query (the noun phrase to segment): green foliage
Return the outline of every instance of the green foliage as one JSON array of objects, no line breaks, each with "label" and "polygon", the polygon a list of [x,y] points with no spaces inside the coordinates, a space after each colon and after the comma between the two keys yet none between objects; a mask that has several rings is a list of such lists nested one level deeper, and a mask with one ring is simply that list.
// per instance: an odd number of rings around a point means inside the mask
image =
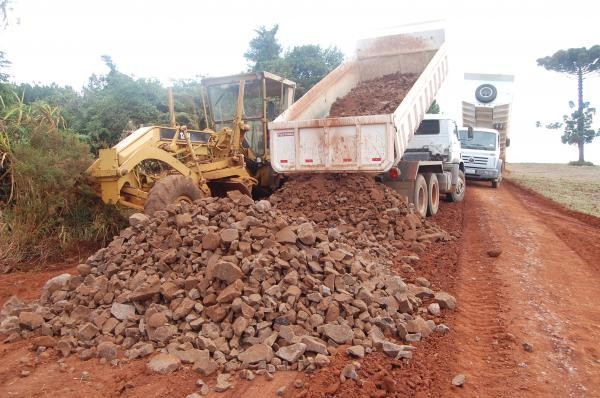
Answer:
[{"label": "green foliage", "polygon": [[440,113],[440,109],[439,105],[436,100],[434,100],[429,108],[426,113],[431,114],[438,114]]},{"label": "green foliage", "polygon": [[582,161],[571,161],[567,164],[571,166],[593,166],[595,165],[591,162],[587,161],[580,162]]},{"label": "green foliage", "polygon": [[104,56],[103,60],[110,70],[108,74],[103,76],[92,75],[87,86],[84,90],[80,115],[69,127],[89,137],[94,152],[101,148],[111,147],[124,137],[124,132],[134,130],[142,124],[168,124],[168,108],[166,104],[166,91],[157,80],[145,79],[135,79],[118,71],[110,57]]},{"label": "green foliage", "polygon": [[76,242],[89,241],[101,243],[109,240],[122,226],[122,217],[117,211],[99,203],[95,194],[83,177],[83,172],[91,163],[90,149],[73,132],[65,129],[63,119],[58,108],[39,101],[30,105],[23,102],[23,98],[13,94],[17,99],[12,105],[3,107],[0,112],[0,159],[5,159],[0,166],[1,205],[0,222],[0,263],[7,265],[23,264],[49,260],[61,256]]},{"label": "green foliage", "polygon": [[271,30],[267,30],[263,25],[256,30],[257,36],[250,41],[249,49],[244,55],[251,63],[251,71],[260,71],[265,70],[280,75],[297,83],[296,98],[300,97],[343,61],[343,53],[336,47],[323,48],[318,45],[306,45],[296,46],[289,49],[281,56],[281,47],[278,42],[276,36],[279,25],[275,25]]},{"label": "green foliage", "polygon": [[243,56],[252,63],[251,70],[254,71],[261,71],[265,70],[266,64],[278,59],[282,51],[282,47],[279,43],[276,37],[279,27],[278,25],[274,25],[271,29],[266,29],[266,26],[261,26],[255,29],[256,36],[249,42],[249,48]]},{"label": "green foliage", "polygon": [[544,126],[548,129],[558,129],[562,128],[563,124],[562,122],[555,122],[547,124]]},{"label": "green foliage", "polygon": [[[576,76],[578,84],[578,92],[577,111],[573,112],[570,117],[564,115],[565,127],[565,132],[561,138],[563,143],[574,144],[578,144],[579,154],[579,162],[584,163],[584,144],[592,141],[597,135],[591,130],[587,120],[589,119],[591,124],[591,119],[594,112],[593,108],[589,108],[583,97],[583,84],[584,76],[596,72],[600,71],[600,45],[595,45],[588,49],[584,47],[580,48],[572,48],[565,50],[559,50],[551,56],[537,59],[537,65],[549,70]],[[559,128],[563,124],[557,123],[548,124],[546,128]],[[574,108],[574,102],[569,102],[570,107]]]},{"label": "green foliage", "polygon": [[581,73],[586,74],[600,70],[600,45],[596,45],[588,49],[584,47],[580,48],[572,48],[565,50],[560,50],[550,56],[537,59],[537,64],[548,70],[574,75]]},{"label": "green foliage", "polygon": [[[595,137],[600,136],[600,131],[595,131],[592,127],[593,117],[595,114],[595,108],[591,108],[588,102],[583,103],[583,112],[576,110],[569,115],[563,115],[564,125],[564,133],[561,138],[562,142],[565,144],[570,144],[591,143]],[[583,129],[580,131],[578,124],[581,119],[583,119]],[[553,127],[555,125],[562,125],[562,123],[556,123],[549,125]]]},{"label": "green foliage", "polygon": [[6,57],[4,52],[0,50],[0,83],[4,83],[8,82],[9,77],[8,73],[2,72],[2,70],[7,68],[11,64]]}]

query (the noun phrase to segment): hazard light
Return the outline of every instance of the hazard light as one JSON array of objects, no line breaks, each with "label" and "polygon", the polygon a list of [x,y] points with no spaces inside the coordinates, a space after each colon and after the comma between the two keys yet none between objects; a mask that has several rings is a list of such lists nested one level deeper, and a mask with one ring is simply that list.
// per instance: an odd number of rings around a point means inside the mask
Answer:
[{"label": "hazard light", "polygon": [[393,180],[395,180],[399,178],[400,173],[398,168],[396,167],[392,167],[389,171],[389,177]]}]

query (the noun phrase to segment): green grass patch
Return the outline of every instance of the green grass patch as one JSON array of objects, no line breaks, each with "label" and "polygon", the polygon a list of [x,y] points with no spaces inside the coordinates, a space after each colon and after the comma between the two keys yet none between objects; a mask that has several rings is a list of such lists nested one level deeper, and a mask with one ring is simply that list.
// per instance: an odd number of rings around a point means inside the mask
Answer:
[{"label": "green grass patch", "polygon": [[513,181],[573,210],[600,217],[600,166],[583,165],[576,167],[565,164],[549,164],[516,163],[507,165],[508,172],[506,176],[509,180]]}]

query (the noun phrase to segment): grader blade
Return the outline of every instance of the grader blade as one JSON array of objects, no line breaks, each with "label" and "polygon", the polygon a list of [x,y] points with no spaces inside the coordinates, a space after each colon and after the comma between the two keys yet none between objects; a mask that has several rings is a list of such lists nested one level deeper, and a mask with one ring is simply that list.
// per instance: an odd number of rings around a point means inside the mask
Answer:
[{"label": "grader blade", "polygon": [[226,196],[228,191],[233,191],[237,190],[246,195],[251,197],[251,187],[241,181],[231,180],[215,180],[209,181],[207,183],[211,191],[213,197],[221,197]]}]

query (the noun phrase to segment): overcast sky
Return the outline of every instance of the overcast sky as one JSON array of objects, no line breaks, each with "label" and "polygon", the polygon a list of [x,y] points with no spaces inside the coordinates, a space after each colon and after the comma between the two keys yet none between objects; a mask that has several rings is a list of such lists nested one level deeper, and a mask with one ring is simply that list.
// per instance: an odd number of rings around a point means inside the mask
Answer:
[{"label": "overcast sky", "polygon": [[[306,44],[336,45],[350,58],[357,38],[372,36],[399,25],[439,19],[446,19],[446,38],[449,46],[450,74],[438,97],[442,109],[447,115],[460,121],[461,81],[464,72],[503,73],[516,75],[510,136],[513,144],[508,152],[509,161],[562,162],[577,159],[577,147],[560,144],[561,132],[535,128],[535,121],[549,122],[558,121],[569,111],[568,100],[576,100],[576,81],[536,66],[536,59],[553,53],[559,49],[600,44],[600,2],[579,0],[563,1],[483,1],[406,1],[402,0],[334,1],[271,1],[95,0],[15,0],[9,27],[0,33],[0,47],[12,63],[10,72],[14,80],[45,83],[55,82],[80,89],[92,73],[107,72],[99,57],[104,54],[110,55],[121,71],[140,77],[154,77],[167,84],[173,79],[238,73],[247,67],[243,54],[258,25],[280,24],[279,39],[284,47]],[[585,100],[599,108],[597,119],[600,123],[600,79],[598,75],[585,81]],[[600,165],[600,137],[594,144],[586,146],[586,158]]]}]

